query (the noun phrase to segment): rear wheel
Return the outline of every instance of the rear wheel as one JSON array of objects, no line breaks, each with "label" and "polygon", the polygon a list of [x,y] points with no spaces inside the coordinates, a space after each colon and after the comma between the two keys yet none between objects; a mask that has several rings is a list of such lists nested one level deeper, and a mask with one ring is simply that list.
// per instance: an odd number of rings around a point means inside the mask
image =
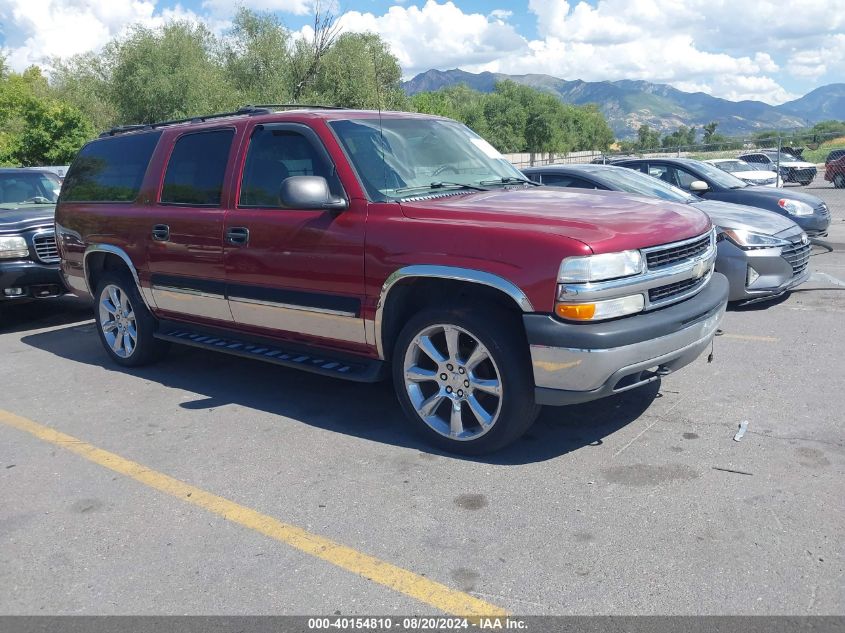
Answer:
[{"label": "rear wheel", "polygon": [[840,189],[845,188],[845,174],[836,174],[833,179],[834,187]]},{"label": "rear wheel", "polygon": [[155,339],[156,321],[143,302],[134,281],[127,272],[109,271],[100,276],[97,284],[95,313],[98,334],[105,349],[113,361],[124,366],[139,366],[155,361],[165,353],[168,347],[167,343]]},{"label": "rear wheel", "polygon": [[395,390],[404,411],[415,427],[430,442],[450,452],[475,455],[495,451],[518,439],[536,419],[539,408],[534,402],[531,368],[524,340],[505,314],[485,313],[484,318],[465,311],[436,309],[420,313],[408,322],[399,335],[393,354],[393,374]]}]

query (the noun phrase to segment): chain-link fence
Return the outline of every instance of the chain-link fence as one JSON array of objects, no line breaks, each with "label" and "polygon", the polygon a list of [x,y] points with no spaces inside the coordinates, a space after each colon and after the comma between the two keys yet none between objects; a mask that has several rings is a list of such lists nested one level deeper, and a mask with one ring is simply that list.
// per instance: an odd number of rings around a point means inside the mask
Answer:
[{"label": "chain-link fence", "polygon": [[628,157],[645,158],[686,158],[709,161],[724,170],[754,184],[775,184],[782,186],[845,187],[845,134],[825,134],[798,131],[789,133],[776,133],[749,138],[725,138],[713,142],[644,149],[636,148],[626,154],[619,151],[581,151],[562,154],[533,152],[505,155],[518,168],[556,164],[593,163],[611,163],[615,160]]}]

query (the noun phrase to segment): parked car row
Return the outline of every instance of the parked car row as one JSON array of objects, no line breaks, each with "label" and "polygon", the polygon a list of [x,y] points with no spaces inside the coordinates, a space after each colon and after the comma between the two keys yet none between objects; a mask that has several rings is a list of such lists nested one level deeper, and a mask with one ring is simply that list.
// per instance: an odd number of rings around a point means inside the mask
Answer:
[{"label": "parked car row", "polygon": [[567,187],[621,191],[693,206],[707,213],[716,226],[718,249],[715,269],[727,277],[730,284],[729,301],[757,301],[777,297],[804,282],[809,276],[808,266],[811,247],[807,235],[795,222],[782,215],[752,207],[725,202],[705,200],[649,175],[623,167],[607,165],[553,165],[522,170],[530,177],[546,185]]},{"label": "parked car row", "polygon": [[[184,344],[363,383],[391,377],[399,403],[412,425],[432,443],[451,452],[479,455],[513,443],[531,425],[541,406],[584,402],[641,387],[691,363],[710,345],[729,300],[758,300],[784,293],[807,278],[808,234],[824,235],[830,220],[826,206],[813,196],[749,184],[708,163],[672,159],[623,161],[616,167],[551,168],[521,173],[488,143],[459,122],[428,115],[312,108],[285,110],[251,107],[232,113],[110,130],[83,147],[66,174],[55,210],[55,236],[44,218],[5,230],[0,243],[19,269],[49,264],[55,289],[93,298],[99,340],[114,363],[131,368],[161,359],[170,344]],[[12,204],[50,207],[56,200],[56,180],[46,173],[25,172],[42,184],[35,194],[11,187]],[[8,276],[22,296],[37,297],[43,280]],[[35,235],[50,236],[53,250],[42,257]]]},{"label": "parked car row", "polygon": [[747,163],[739,159],[712,159],[705,161],[742,180],[750,185],[761,186],[779,187],[783,186],[783,181],[777,172],[769,170],[766,166],[758,164]]}]

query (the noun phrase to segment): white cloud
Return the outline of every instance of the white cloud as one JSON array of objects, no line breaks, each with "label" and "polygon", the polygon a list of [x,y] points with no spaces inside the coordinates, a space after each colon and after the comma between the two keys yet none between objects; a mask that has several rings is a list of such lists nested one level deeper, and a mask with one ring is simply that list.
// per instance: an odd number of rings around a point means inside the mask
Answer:
[{"label": "white cloud", "polygon": [[434,0],[429,0],[421,8],[414,6],[405,7],[394,5],[382,16],[354,11],[349,11],[340,17],[339,24],[343,30],[359,32],[371,31],[380,34],[390,45],[392,51],[398,58],[404,73],[409,76],[431,68],[447,68],[486,63],[524,48],[527,42],[508,24],[499,19],[490,20],[487,16],[475,13],[466,14],[451,1],[440,4]]},{"label": "white cloud", "polygon": [[35,63],[49,69],[49,60],[53,57],[67,57],[76,54],[99,49],[114,37],[124,32],[129,25],[138,23],[150,27],[156,27],[171,19],[208,22],[193,12],[185,9],[179,5],[157,11],[155,2],[146,0],[66,0],[59,2],[52,0],[0,0],[0,19],[6,39],[4,52],[8,55],[7,63],[13,70],[21,70]]}]

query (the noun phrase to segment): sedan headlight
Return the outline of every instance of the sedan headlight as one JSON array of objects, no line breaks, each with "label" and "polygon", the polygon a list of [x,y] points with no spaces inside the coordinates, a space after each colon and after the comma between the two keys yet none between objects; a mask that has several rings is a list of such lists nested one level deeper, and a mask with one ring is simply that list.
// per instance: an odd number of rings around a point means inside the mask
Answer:
[{"label": "sedan headlight", "polygon": [[812,215],[814,211],[811,206],[801,201],[785,198],[778,200],[778,205],[785,210],[788,214],[796,216],[807,216]]},{"label": "sedan headlight", "polygon": [[561,264],[559,271],[559,281],[565,283],[580,283],[606,280],[635,275],[643,272],[643,259],[639,250],[630,250],[621,252],[587,256],[571,257],[564,260]]},{"label": "sedan headlight", "polygon": [[12,235],[14,236],[4,236],[0,237],[0,258],[20,258],[27,257],[29,253],[26,241],[22,236]]},{"label": "sedan headlight", "polygon": [[741,248],[746,249],[754,249],[786,246],[790,243],[773,236],[741,229],[723,229],[722,232],[729,240]]}]

